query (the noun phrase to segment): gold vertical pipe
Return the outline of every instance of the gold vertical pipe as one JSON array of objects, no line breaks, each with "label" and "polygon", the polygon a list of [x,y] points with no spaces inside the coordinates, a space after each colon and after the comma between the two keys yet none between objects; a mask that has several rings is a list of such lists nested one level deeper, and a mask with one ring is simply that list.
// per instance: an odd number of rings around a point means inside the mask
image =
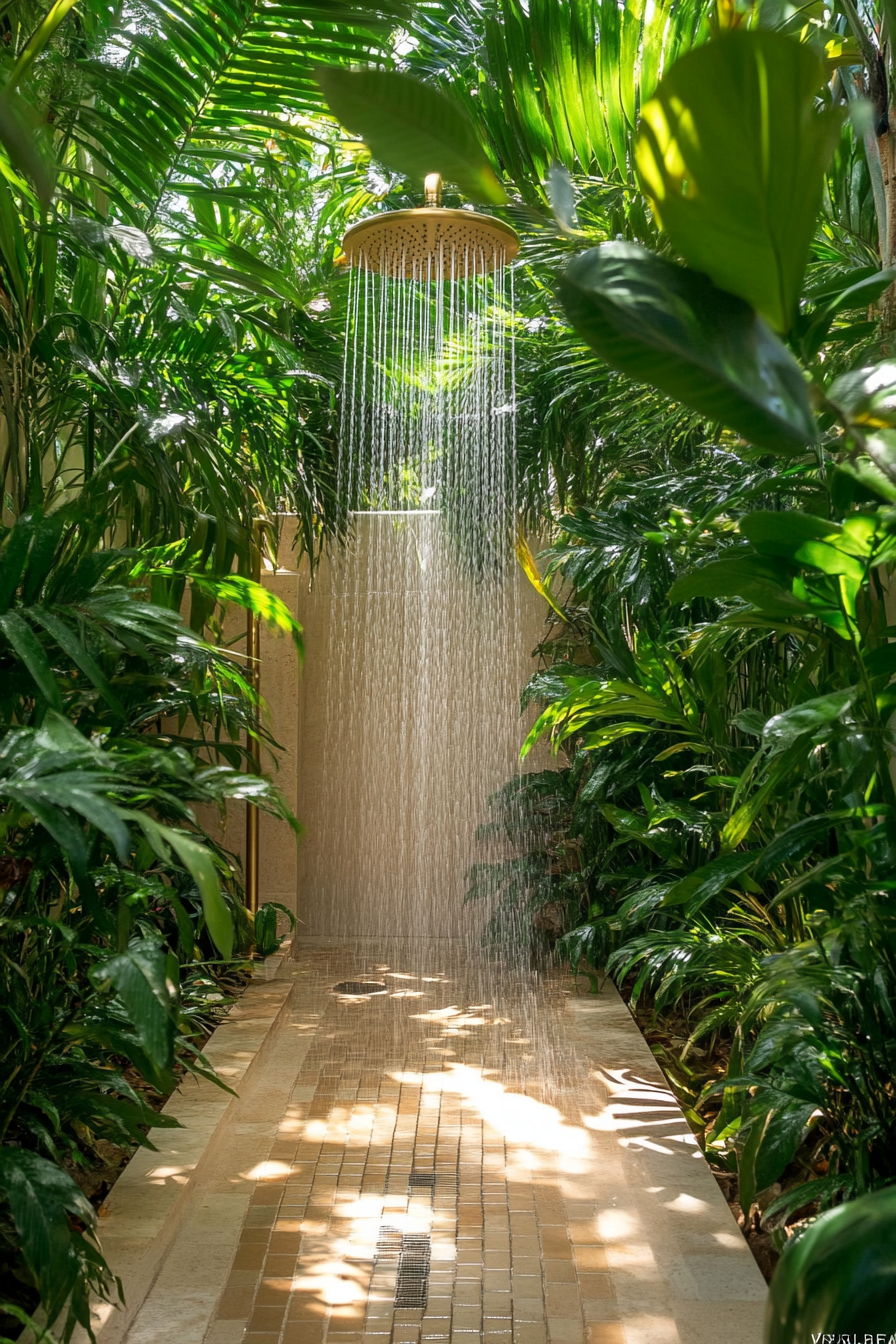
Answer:
[{"label": "gold vertical pipe", "polygon": [[[251,913],[256,913],[259,903],[259,811],[257,805],[246,803],[245,883],[246,903]],[[247,615],[246,650],[248,678],[256,696],[260,694],[261,682],[260,649],[260,618],[248,610]],[[247,734],[247,750],[254,774],[261,772],[259,729],[259,713],[256,707],[252,712],[251,730]],[[256,523],[253,529],[250,562],[250,577],[258,584],[261,580],[261,555],[262,533],[260,524]]]}]

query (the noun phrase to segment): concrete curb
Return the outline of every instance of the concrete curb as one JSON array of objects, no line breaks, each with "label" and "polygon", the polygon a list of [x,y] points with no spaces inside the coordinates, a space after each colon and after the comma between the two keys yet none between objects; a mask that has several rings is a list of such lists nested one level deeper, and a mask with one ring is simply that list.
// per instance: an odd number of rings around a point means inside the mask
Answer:
[{"label": "concrete curb", "polygon": [[[177,1233],[202,1187],[202,1180],[240,1100],[204,1079],[187,1077],[161,1111],[181,1121],[182,1129],[155,1129],[149,1132],[157,1151],[138,1149],[116,1182],[100,1212],[99,1232],[102,1251],[114,1275],[121,1279],[125,1296],[125,1306],[97,1302],[91,1313],[97,1344],[120,1344],[144,1302]],[[238,1093],[262,1067],[286,1012],[295,979],[295,963],[286,960],[290,949],[286,943],[280,953],[266,960],[228,1015],[209,1040],[204,1053],[222,1080]],[[73,1337],[73,1344],[89,1344],[87,1333],[79,1327]]]}]

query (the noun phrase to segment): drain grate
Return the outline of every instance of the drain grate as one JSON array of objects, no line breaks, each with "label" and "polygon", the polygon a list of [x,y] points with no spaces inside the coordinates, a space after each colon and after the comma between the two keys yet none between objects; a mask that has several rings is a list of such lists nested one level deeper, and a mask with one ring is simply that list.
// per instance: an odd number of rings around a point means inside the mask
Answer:
[{"label": "drain grate", "polygon": [[377,1265],[384,1267],[397,1262],[394,1301],[395,1308],[426,1310],[431,1252],[431,1239],[429,1235],[404,1233],[394,1226],[382,1225],[379,1232],[376,1256]]},{"label": "drain grate", "polygon": [[410,1191],[417,1189],[434,1189],[435,1183],[435,1172],[430,1170],[420,1169],[412,1169],[409,1174],[408,1179],[408,1186]]},{"label": "drain grate", "polygon": [[430,1237],[425,1235],[404,1234],[401,1239],[394,1303],[396,1308],[425,1310],[427,1304],[428,1282],[430,1267],[431,1245]]},{"label": "drain grate", "polygon": [[332,993],[348,996],[368,996],[387,993],[387,986],[381,981],[357,980],[340,982],[333,987]]}]

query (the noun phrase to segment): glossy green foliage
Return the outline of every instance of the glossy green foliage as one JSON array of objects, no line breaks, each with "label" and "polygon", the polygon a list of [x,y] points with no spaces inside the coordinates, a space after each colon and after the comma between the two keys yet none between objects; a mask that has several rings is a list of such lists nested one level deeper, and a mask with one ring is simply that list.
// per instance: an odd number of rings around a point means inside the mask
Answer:
[{"label": "glossy green foliage", "polygon": [[896,549],[887,514],[856,513],[839,523],[807,513],[765,511],[746,515],[740,522],[739,531],[752,544],[749,550],[735,552],[678,581],[670,595],[673,600],[685,600],[696,595],[721,597],[737,595],[746,597],[761,611],[767,611],[772,618],[783,616],[817,618],[846,640],[857,635],[858,599],[873,566],[891,562]]},{"label": "glossy green foliage", "polygon": [[[76,1322],[87,1323],[87,1292],[113,1289],[96,1245],[54,1212],[52,1174],[62,1159],[75,1168],[89,1164],[97,1139],[125,1147],[146,1141],[144,1128],[165,1123],[122,1075],[122,1060],[162,1094],[173,1088],[175,1063],[211,1077],[194,1040],[224,997],[214,977],[236,948],[250,947],[231,858],[196,826],[194,807],[222,809],[228,800],[250,801],[295,824],[278,793],[265,778],[241,771],[248,757],[242,737],[253,728],[257,697],[233,660],[189,630],[173,610],[146,602],[132,575],[172,583],[181,549],[164,556],[95,549],[74,505],[47,517],[24,515],[0,533],[0,832],[2,843],[0,930],[0,1034],[4,1067],[0,1079],[0,1152],[33,1161],[29,1189],[48,1230],[25,1238],[13,1185],[0,1209],[0,1262],[36,1288],[47,1312],[55,1313],[72,1293],[57,1331],[66,1339]],[[201,584],[224,601],[240,598],[297,640],[301,633],[276,601],[233,577],[216,593],[213,577],[199,571]]]},{"label": "glossy green foliage", "polygon": [[[69,1320],[89,1329],[91,1289],[105,1295],[110,1285],[95,1239],[96,1213],[70,1175],[44,1157],[16,1148],[0,1147],[0,1194],[7,1203],[21,1244],[26,1263],[36,1278],[48,1319],[53,1322],[69,1303]],[[72,1218],[80,1220],[86,1230],[77,1232],[72,1226]],[[64,1330],[62,1338],[68,1338],[71,1330]]]},{"label": "glossy green foliage", "polygon": [[842,315],[847,315],[866,304],[875,305],[896,278],[896,268],[882,269],[874,265],[867,267],[859,267],[809,295],[794,324],[793,333],[797,347],[806,360],[814,359],[824,345],[850,343],[864,334],[874,334],[877,325],[875,321],[851,322],[847,316],[844,323]]},{"label": "glossy green foliage", "polygon": [[[284,811],[267,782],[224,767],[204,768],[179,746],[113,737],[101,748],[80,736],[68,721],[48,710],[41,728],[7,731],[0,746],[0,823],[4,839],[4,900],[0,929],[3,951],[2,1006],[4,1074],[0,1083],[0,1133],[5,1141],[37,1148],[45,1157],[87,1163],[96,1138],[122,1145],[145,1142],[142,1126],[166,1123],[147,1107],[111,1060],[128,1060],[144,1080],[164,1094],[172,1088],[174,1061],[210,1076],[193,1040],[199,1017],[223,997],[204,964],[229,956],[239,927],[233,880],[226,856],[197,831],[190,812],[194,804],[221,805],[228,798],[251,798],[256,804]],[[55,1273],[51,1262],[29,1262],[42,1292]]]},{"label": "glossy green foliage", "polygon": [[741,297],[779,331],[789,331],[795,317],[822,196],[824,173],[839,137],[843,113],[832,108],[819,113],[816,102],[825,77],[824,67],[808,46],[771,31],[739,29],[684,55],[662,79],[653,98],[644,106],[635,154],[640,180],[654,213],[675,248],[692,268],[709,276],[717,286]]},{"label": "glossy green foliage", "polygon": [[765,1344],[807,1344],[827,1335],[889,1339],[896,1330],[896,1188],[865,1195],[854,1202],[824,1213],[787,1247],[772,1284],[767,1313]]},{"label": "glossy green foliage", "polygon": [[[47,706],[61,707],[83,733],[141,734],[151,719],[174,715],[182,729],[189,714],[198,722],[218,717],[226,733],[217,738],[215,747],[231,765],[243,760],[238,741],[250,722],[253,692],[238,663],[185,626],[172,604],[180,604],[187,579],[194,579],[214,602],[240,602],[301,646],[301,630],[283,603],[248,580],[229,576],[219,581],[180,546],[136,554],[111,548],[95,551],[89,529],[83,525],[80,501],[48,516],[24,514],[9,528],[0,528],[0,619],[6,620],[0,640],[0,665],[3,669],[1,701],[5,722],[40,723]],[[164,605],[144,601],[133,585],[149,581]]]},{"label": "glossy green foliage", "polygon": [[260,957],[267,957],[279,951],[284,935],[278,934],[278,916],[285,916],[289,929],[294,929],[296,925],[296,917],[292,911],[278,902],[267,902],[260,905],[253,918],[253,938],[256,955]]},{"label": "glossy green foliage", "polygon": [[415,179],[421,187],[427,174],[438,173],[474,200],[502,204],[507,196],[477,139],[476,132],[461,108],[443,93],[400,71],[348,70],[333,66],[317,70],[317,79],[335,116],[351,131],[362,136],[373,156],[393,169]]},{"label": "glossy green foliage", "polygon": [[713,420],[731,426],[750,441],[776,452],[798,452],[817,436],[803,374],[791,354],[753,310],[736,297],[715,287],[705,276],[682,268],[634,244],[610,243],[574,258],[558,283],[560,296],[573,327],[607,362],[637,381],[649,383]]},{"label": "glossy green foliage", "polygon": [[[547,703],[529,741],[546,732],[567,752],[576,798],[554,844],[577,837],[579,911],[590,916],[565,940],[569,953],[633,978],[634,999],[651,993],[657,1010],[687,1014],[694,1044],[738,1027],[747,1048],[732,1059],[726,1083],[708,1086],[709,1143],[716,1160],[735,1160],[746,1212],[812,1143],[831,1156],[831,1174],[813,1186],[798,1186],[770,1208],[771,1226],[814,1196],[829,1201],[892,1178],[893,1112],[886,1099],[896,1058],[890,1033],[896,1002],[896,945],[886,895],[894,839],[892,786],[886,769],[892,659],[877,583],[893,544],[888,509],[860,508],[833,522],[820,512],[749,510],[749,503],[770,488],[741,467],[742,495],[719,488],[714,505],[682,481],[660,487],[649,545],[665,560],[650,588],[632,589],[627,568],[645,547],[615,519],[570,518],[548,567],[572,585],[564,611],[580,635],[557,632],[555,666],[532,683],[531,697]],[[720,557],[677,577],[667,601],[662,580],[701,548]],[[806,469],[789,484],[811,499],[818,487]],[[633,647],[613,633],[617,610],[634,634]],[[682,601],[691,604],[691,634],[682,634]],[[678,502],[666,523],[659,511],[672,491]],[[716,1116],[714,1098],[723,1091],[726,1102]],[[651,498],[647,483],[630,493]],[[777,643],[786,630],[790,652]]]},{"label": "glossy green foliage", "polygon": [[544,202],[544,187],[552,162],[562,163],[569,172],[630,183],[632,175],[631,143],[643,103],[652,95],[661,69],[686,47],[705,22],[703,5],[646,5],[637,0],[622,7],[608,0],[536,0],[530,4],[504,0],[499,6],[483,9],[471,4],[453,5],[450,17],[443,20],[433,6],[420,11],[413,26],[425,45],[420,57],[437,73],[452,72],[451,92],[463,102],[523,198],[532,203]]}]

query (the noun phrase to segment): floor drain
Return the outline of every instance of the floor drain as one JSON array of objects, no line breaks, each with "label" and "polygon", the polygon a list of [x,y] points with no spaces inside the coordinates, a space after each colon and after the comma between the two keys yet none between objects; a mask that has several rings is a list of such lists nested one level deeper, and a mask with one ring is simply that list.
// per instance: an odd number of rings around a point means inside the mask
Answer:
[{"label": "floor drain", "polygon": [[383,981],[351,980],[337,983],[333,988],[333,993],[348,996],[367,996],[385,994],[388,988]]},{"label": "floor drain", "polygon": [[394,1304],[395,1308],[426,1310],[431,1252],[431,1239],[429,1235],[404,1233],[394,1226],[382,1225],[379,1232],[376,1253],[376,1263],[384,1268],[397,1262],[395,1283]]},{"label": "floor drain", "polygon": [[431,1249],[430,1237],[425,1235],[404,1234],[401,1239],[394,1303],[396,1308],[426,1310]]},{"label": "floor drain", "polygon": [[408,1185],[411,1190],[417,1188],[433,1190],[435,1184],[435,1172],[418,1169],[412,1169],[408,1177]]}]

